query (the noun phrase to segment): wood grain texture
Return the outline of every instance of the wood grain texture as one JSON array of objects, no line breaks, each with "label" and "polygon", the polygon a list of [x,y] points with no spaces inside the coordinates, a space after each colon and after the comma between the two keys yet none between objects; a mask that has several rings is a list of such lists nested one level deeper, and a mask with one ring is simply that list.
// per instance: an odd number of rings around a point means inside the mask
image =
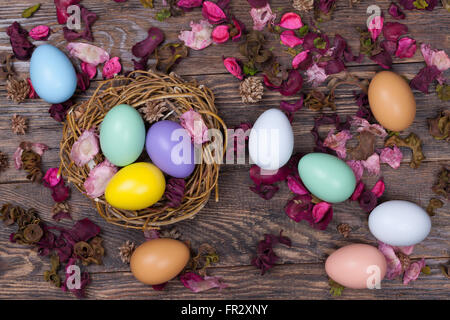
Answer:
[{"label": "wood grain texture", "polygon": [[[91,202],[73,188],[70,200],[74,220],[88,217],[101,226],[106,250],[103,266],[88,266],[94,280],[87,291],[90,299],[327,299],[331,298],[323,265],[325,258],[336,249],[350,243],[377,243],[367,228],[367,216],[356,203],[344,203],[334,206],[334,220],[325,231],[312,230],[305,222],[295,223],[284,214],[283,208],[291,195],[284,183],[275,197],[267,202],[248,190],[251,183],[248,173],[249,165],[225,165],[221,170],[219,185],[220,202],[211,201],[194,219],[177,224],[177,228],[186,240],[191,240],[194,248],[206,241],[216,248],[222,260],[208,273],[222,277],[230,287],[222,291],[212,290],[195,295],[176,281],[172,281],[164,292],[157,292],[135,281],[127,266],[119,260],[117,248],[127,239],[141,244],[144,240],[142,232],[124,229],[105,223],[92,207]],[[0,82],[0,150],[10,155],[10,168],[0,174],[0,204],[7,202],[36,208],[45,221],[52,224],[51,213],[52,201],[49,190],[26,180],[24,172],[13,169],[12,156],[20,141],[45,142],[50,148],[43,157],[43,169],[57,166],[62,126],[47,115],[49,105],[41,100],[29,100],[19,105],[6,99],[5,83]],[[144,9],[138,0],[119,3],[109,0],[86,1],[82,4],[97,13],[99,18],[94,27],[95,44],[108,50],[112,56],[119,56],[126,70],[132,69],[131,45],[145,37],[146,31],[152,25],[163,28],[167,41],[176,41],[180,29],[188,29],[190,21],[202,19],[198,9],[182,17],[172,18],[162,23],[152,19],[157,9]],[[438,99],[435,93],[427,95],[414,91],[417,104],[417,114],[415,122],[404,134],[415,131],[423,141],[426,159],[418,170],[413,170],[407,165],[411,157],[409,150],[404,150],[404,160],[398,171],[382,164],[382,172],[387,188],[381,200],[400,199],[412,201],[425,208],[433,194],[430,189],[441,166],[450,164],[450,144],[432,139],[428,132],[426,119],[435,116],[440,110],[449,106]],[[236,42],[218,46],[214,45],[202,51],[191,50],[189,58],[181,62],[175,69],[177,73],[205,84],[213,89],[220,115],[230,128],[244,121],[254,122],[261,113],[269,108],[278,106],[283,97],[278,93],[266,90],[263,101],[254,105],[242,105],[238,91],[238,81],[226,72],[222,64],[222,56],[238,56]],[[433,227],[430,236],[415,248],[413,258],[425,257],[432,270],[431,276],[421,276],[416,282],[404,287],[399,280],[384,281],[382,290],[347,290],[340,299],[449,299],[450,283],[439,273],[438,264],[450,260],[450,208],[447,202],[432,219]],[[42,274],[49,266],[49,261],[40,257],[27,247],[10,243],[8,238],[14,227],[0,227],[0,299],[17,298],[73,299],[72,295],[63,293],[43,281]],[[61,32],[62,26],[57,25],[53,0],[44,0],[40,10],[30,19],[20,19],[21,12],[33,3],[28,0],[13,2],[0,0],[0,52],[10,50],[9,40],[5,32],[7,26],[16,20],[29,30],[37,24],[48,24],[53,30],[49,42],[63,49],[66,45]],[[433,12],[407,11],[405,23],[416,40],[443,49],[449,49],[447,30],[450,17],[439,5]],[[370,3],[364,0],[351,10],[346,1],[339,1],[332,21],[321,24],[322,30],[331,36],[337,31],[349,41],[354,52],[358,52],[357,26],[364,26],[367,16],[365,10]],[[250,264],[257,243],[265,233],[277,233],[281,230],[294,241],[292,248],[277,247],[276,252],[281,258],[280,264],[263,277]],[[304,109],[295,114],[293,125],[297,152],[311,152],[314,145],[310,131],[319,113]],[[336,91],[337,111],[341,117],[354,114],[357,109],[352,93],[355,88],[344,86]],[[411,59],[395,60],[393,70],[410,79],[425,65],[419,51]],[[369,79],[381,69],[366,57],[361,65],[349,64],[348,71],[362,78]],[[25,136],[15,136],[10,129],[10,119],[13,114],[25,115],[29,120],[29,130]],[[232,12],[249,27],[253,24],[248,13],[249,7],[245,0],[231,0]],[[269,37],[266,46],[273,47],[283,64],[288,65],[290,58],[276,39]],[[346,240],[335,230],[338,223],[347,223],[354,229]],[[15,68],[24,78],[28,72],[28,62],[15,62]],[[275,13],[288,6],[286,0],[270,0]],[[76,96],[77,101],[87,99],[98,84],[95,80],[88,91]],[[376,1],[385,12],[391,1]],[[370,187],[375,181],[374,177],[363,177]],[[68,227],[73,223],[66,220],[57,224]],[[330,128],[324,126],[323,135]],[[298,96],[285,99],[294,101]],[[385,21],[393,21],[388,15]],[[310,90],[306,83],[304,91]]]}]

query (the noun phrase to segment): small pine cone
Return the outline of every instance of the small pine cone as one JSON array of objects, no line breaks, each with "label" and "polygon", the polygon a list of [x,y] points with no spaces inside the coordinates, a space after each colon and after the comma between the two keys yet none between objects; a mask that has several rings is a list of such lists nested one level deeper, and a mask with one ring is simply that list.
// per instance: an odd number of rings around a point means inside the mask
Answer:
[{"label": "small pine cone", "polygon": [[0,172],[3,171],[9,166],[8,157],[6,154],[0,151]]},{"label": "small pine cone", "polygon": [[243,103],[255,103],[259,102],[262,98],[264,89],[263,85],[262,80],[258,77],[253,76],[253,77],[246,78],[245,80],[241,82],[239,87],[240,93],[242,100]]},{"label": "small pine cone", "polygon": [[120,247],[119,248],[119,255],[122,261],[122,262],[127,264],[130,263],[131,256],[134,251],[136,247],[135,243],[132,242],[128,240]]},{"label": "small pine cone", "polygon": [[12,100],[16,103],[20,103],[24,101],[28,96],[30,88],[28,83],[27,80],[19,80],[14,77],[9,77],[6,84],[7,95],[7,99],[8,98]]},{"label": "small pine cone", "polygon": [[144,107],[140,108],[139,110],[143,115],[144,119],[149,123],[152,123],[157,121],[163,117],[165,112],[169,110],[167,106],[165,101],[152,101],[147,103]]},{"label": "small pine cone", "polygon": [[348,224],[342,223],[343,224],[339,224],[337,227],[338,232],[345,238],[347,238],[349,235],[352,229],[351,228]]},{"label": "small pine cone", "polygon": [[398,252],[397,255],[400,261],[402,266],[402,270],[405,271],[410,266],[411,262],[409,256],[401,252]]},{"label": "small pine cone", "polygon": [[314,6],[314,0],[293,0],[293,2],[292,4],[295,9],[302,12],[312,10]]},{"label": "small pine cone", "polygon": [[26,130],[27,130],[27,119],[24,117],[16,114],[15,113],[11,119],[11,128],[14,133],[19,135],[24,135]]}]

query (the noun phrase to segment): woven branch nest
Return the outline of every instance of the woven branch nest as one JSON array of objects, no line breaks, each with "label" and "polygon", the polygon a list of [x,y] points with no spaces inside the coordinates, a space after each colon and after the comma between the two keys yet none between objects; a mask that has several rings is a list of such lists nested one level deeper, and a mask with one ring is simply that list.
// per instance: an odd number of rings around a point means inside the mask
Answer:
[{"label": "woven branch nest", "polygon": [[[62,174],[75,185],[78,190],[87,196],[83,185],[94,163],[79,167],[71,160],[70,154],[72,146],[84,130],[94,127],[98,130],[101,123],[107,112],[113,107],[120,104],[127,104],[137,109],[152,101],[165,100],[170,109],[164,118],[171,116],[179,116],[185,112],[192,109],[200,113],[207,127],[221,130],[223,134],[224,151],[227,144],[227,132],[225,123],[218,117],[212,91],[204,85],[199,85],[195,82],[186,82],[175,74],[166,75],[149,71],[135,71],[126,76],[119,76],[102,82],[89,100],[75,105],[69,110],[63,130],[63,136],[60,146],[60,157]],[[128,228],[141,229],[157,229],[192,217],[204,207],[208,200],[211,192],[215,189],[215,198],[218,202],[218,181],[220,164],[203,161],[201,164],[196,164],[195,170],[186,180],[186,187],[184,197],[180,206],[176,208],[171,208],[165,205],[165,197],[152,206],[138,211],[121,210],[113,207],[107,203],[104,196],[92,200],[99,214],[110,223]],[[202,146],[202,158],[213,159],[212,148],[207,148],[209,141]],[[105,160],[103,154],[99,153],[93,160],[96,165]]]}]

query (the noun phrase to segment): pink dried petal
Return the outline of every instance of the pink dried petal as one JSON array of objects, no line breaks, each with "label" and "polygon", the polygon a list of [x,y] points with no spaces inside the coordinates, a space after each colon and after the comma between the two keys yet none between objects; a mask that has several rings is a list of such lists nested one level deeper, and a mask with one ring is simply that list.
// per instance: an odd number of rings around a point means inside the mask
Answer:
[{"label": "pink dried petal", "polygon": [[55,186],[60,182],[62,178],[60,174],[59,173],[59,168],[51,168],[47,170],[43,178],[43,183],[45,186],[50,188]]},{"label": "pink dried petal", "polygon": [[[295,33],[293,30],[284,30],[280,35],[280,39],[283,44],[289,47],[293,48],[303,43],[303,39],[299,38]],[[299,53],[299,55],[304,54],[309,52],[309,50]],[[298,67],[298,63],[301,63],[299,61],[297,64]]]},{"label": "pink dried petal", "polygon": [[409,266],[405,271],[403,278],[403,284],[406,285],[410,282],[416,280],[419,276],[421,272],[421,271],[425,266],[425,261],[423,258],[419,261],[414,262],[409,265]]},{"label": "pink dried petal", "polygon": [[313,223],[312,218],[312,197],[308,194],[303,195],[297,195],[288,202],[284,208],[285,212],[288,217],[296,222],[303,220],[307,220],[308,222]]},{"label": "pink dried petal", "polygon": [[416,49],[416,42],[414,39],[407,37],[402,37],[398,42],[398,46],[395,55],[400,58],[410,58],[415,55]]},{"label": "pink dried petal", "polygon": [[207,133],[208,129],[204,122],[202,116],[197,112],[193,110],[189,110],[180,116],[180,122],[181,126],[187,130],[192,139],[195,144],[202,144],[207,141],[208,141],[208,137]]},{"label": "pink dried petal", "polygon": [[377,198],[380,198],[384,192],[385,190],[385,185],[383,180],[381,179],[379,180],[378,180],[372,189],[371,192],[375,194]]},{"label": "pink dried petal", "polygon": [[351,194],[350,200],[354,201],[358,201],[361,195],[364,190],[365,186],[363,182],[361,181],[359,181],[352,195]]},{"label": "pink dried petal", "polygon": [[145,59],[145,63],[148,58],[154,51],[158,46],[160,44],[164,41],[164,34],[162,30],[156,27],[151,27],[147,32],[147,37],[143,40],[133,45],[132,50],[132,54],[137,57]]},{"label": "pink dried petal", "polygon": [[178,0],[177,2],[177,6],[183,8],[192,8],[199,7],[202,5],[202,1],[204,0]]},{"label": "pink dried petal", "polygon": [[212,32],[212,25],[206,20],[202,20],[197,23],[191,22],[190,25],[192,31],[181,31],[178,38],[183,41],[186,46],[191,48],[195,50],[201,50],[209,46],[212,42],[211,34]]},{"label": "pink dried petal", "polygon": [[289,13],[285,13],[282,17],[279,25],[283,28],[292,30],[299,29],[303,26],[303,24],[300,16],[297,14],[293,12],[287,12]]},{"label": "pink dried petal", "polygon": [[57,20],[59,24],[66,24],[67,20],[69,16],[69,13],[67,13],[67,9],[69,6],[78,4],[81,0],[54,0],[55,6],[56,6]]},{"label": "pink dried petal", "polygon": [[372,40],[375,41],[381,33],[383,26],[384,18],[381,16],[375,16],[370,22],[368,27],[368,31],[370,32]]},{"label": "pink dried petal", "polygon": [[88,129],[90,130],[85,130],[75,143],[73,144],[70,155],[72,160],[78,166],[83,166],[91,160],[98,154],[99,150],[99,145],[98,136],[95,132],[95,128]]},{"label": "pink dried petal", "polygon": [[232,21],[237,31],[237,33],[236,35],[232,37],[232,41],[237,41],[241,39],[242,35],[245,30],[246,29],[244,24],[236,18],[232,17]]},{"label": "pink dried petal", "polygon": [[29,78],[27,78],[27,81],[30,88],[28,96],[29,99],[35,99],[39,98],[39,97],[35,91],[31,82],[31,79]]},{"label": "pink dried petal", "polygon": [[97,67],[94,65],[84,62],[81,63],[81,68],[82,72],[88,75],[89,79],[93,79],[96,75],[97,71]]},{"label": "pink dried petal", "polygon": [[322,221],[325,216],[329,211],[331,208],[331,204],[327,202],[319,202],[313,207],[312,211],[312,215],[314,223],[318,223],[318,222]]},{"label": "pink dried petal", "polygon": [[30,30],[29,33],[30,37],[35,40],[47,40],[50,33],[50,29],[48,26],[44,25],[39,25]]},{"label": "pink dried petal", "polygon": [[160,234],[158,230],[154,229],[149,229],[151,230],[145,230],[144,232],[144,236],[146,240],[147,241],[148,241],[160,238]]},{"label": "pink dried petal", "polygon": [[380,171],[380,167],[379,156],[377,153],[375,153],[365,160],[362,160],[361,162],[366,170],[367,168],[369,174],[372,175],[378,175]]},{"label": "pink dried petal", "polygon": [[381,153],[380,154],[380,161],[381,163],[385,163],[392,167],[392,168],[396,169],[400,167],[403,156],[403,155],[401,151],[398,147],[394,145],[393,148],[386,147],[382,149]]},{"label": "pink dried petal", "polygon": [[431,49],[431,46],[428,44],[421,44],[421,52],[428,67],[429,66],[434,66],[440,71],[445,71],[450,68],[450,60],[447,54],[443,50],[439,51]]},{"label": "pink dried petal", "polygon": [[107,160],[105,160],[99,164],[90,171],[88,177],[84,183],[84,187],[88,196],[92,198],[97,198],[103,195],[105,191],[106,187],[110,180],[115,174],[118,170],[117,167],[112,164]]},{"label": "pink dried petal", "polygon": [[364,167],[361,160],[350,160],[346,162],[350,167],[355,175],[356,181],[358,181],[360,180],[362,176],[364,171]]},{"label": "pink dried petal", "polygon": [[203,17],[208,20],[211,24],[217,24],[221,23],[226,20],[226,16],[223,10],[216,4],[210,1],[205,1],[203,2],[202,13]]},{"label": "pink dried petal", "polygon": [[214,42],[218,44],[223,43],[229,40],[230,36],[229,31],[229,27],[226,25],[220,25],[215,27],[211,34],[213,42]]},{"label": "pink dried petal", "polygon": [[320,67],[315,63],[308,68],[306,72],[307,82],[311,83],[312,87],[317,87],[327,79],[328,75],[326,74],[324,69]]},{"label": "pink dried petal", "polygon": [[22,154],[24,150],[20,147],[18,147],[14,153],[13,157],[14,159],[14,164],[16,169],[19,170],[21,169],[23,164],[21,158]]},{"label": "pink dried petal", "polygon": [[109,60],[109,54],[103,49],[96,46],[85,43],[78,43],[72,42],[67,45],[67,49],[70,55],[79,59],[84,62],[97,66],[98,64],[103,63]]},{"label": "pink dried petal", "polygon": [[298,195],[305,195],[309,194],[309,192],[303,184],[299,177],[297,176],[296,176],[291,175],[287,176],[287,184],[290,190],[294,193]]},{"label": "pink dried petal", "polygon": [[197,293],[205,291],[213,288],[217,288],[222,289],[227,287],[227,285],[221,282],[220,278],[216,277],[208,276],[203,277],[199,275],[192,272],[188,272],[180,276],[180,280],[186,288],[190,289],[192,292]]},{"label": "pink dried petal", "polygon": [[377,124],[370,124],[366,119],[356,116],[352,116],[351,120],[350,122],[352,126],[356,126],[358,127],[357,131],[360,132],[364,131],[368,131],[375,135],[379,137],[384,138],[388,135],[386,131],[381,125]]},{"label": "pink dried petal", "polygon": [[119,61],[119,57],[114,57],[112,58],[104,64],[102,73],[104,78],[109,79],[113,78],[116,75],[121,71],[122,67]]},{"label": "pink dried petal", "polygon": [[385,257],[387,264],[386,278],[391,280],[401,275],[402,271],[402,267],[400,259],[397,256],[395,252],[393,247],[384,243],[380,241],[378,241],[378,249]]},{"label": "pink dried petal", "polygon": [[292,67],[295,69],[297,69],[301,63],[307,59],[308,58],[309,50],[306,50],[301,52],[295,56],[292,62]]},{"label": "pink dried petal", "polygon": [[233,57],[227,57],[229,58],[224,58],[223,61],[225,67],[229,72],[240,80],[244,80],[243,79],[244,76],[239,62],[241,62],[239,60]]},{"label": "pink dried petal", "polygon": [[395,251],[399,251],[406,255],[408,255],[408,256],[412,254],[414,247],[414,245],[410,245],[412,246],[398,246],[394,247]]},{"label": "pink dried petal", "polygon": [[352,138],[352,136],[349,130],[343,130],[339,132],[336,134],[334,134],[334,129],[331,129],[323,143],[324,146],[336,151],[338,157],[342,159],[346,159],[346,144],[348,140]]},{"label": "pink dried petal", "polygon": [[51,188],[52,192],[51,195],[54,201],[60,203],[58,202],[62,202],[66,201],[69,196],[70,188],[67,186],[65,184],[63,179],[61,179],[58,183],[58,184]]},{"label": "pink dried petal", "polygon": [[256,186],[263,185],[271,185],[278,182],[285,180],[291,172],[291,170],[288,165],[282,167],[277,170],[271,171],[263,170],[256,165],[252,165],[249,172],[250,177]]},{"label": "pink dried petal", "polygon": [[253,20],[254,25],[252,29],[262,31],[266,25],[268,23],[269,23],[273,24],[277,14],[273,14],[269,3],[267,3],[264,7],[258,8],[253,8],[250,10],[250,14]]},{"label": "pink dried petal", "polygon": [[387,22],[384,26],[383,30],[383,34],[386,40],[396,41],[400,36],[407,33],[409,28],[405,25],[398,22]]}]

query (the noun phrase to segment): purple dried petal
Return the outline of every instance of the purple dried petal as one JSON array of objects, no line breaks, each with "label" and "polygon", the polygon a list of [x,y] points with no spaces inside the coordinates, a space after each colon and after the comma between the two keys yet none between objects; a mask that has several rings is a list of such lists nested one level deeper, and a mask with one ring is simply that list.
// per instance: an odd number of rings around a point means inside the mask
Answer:
[{"label": "purple dried petal", "polygon": [[167,183],[165,193],[165,197],[168,201],[166,205],[172,208],[176,208],[180,206],[182,202],[184,196],[185,190],[185,180],[180,178],[170,178]]},{"label": "purple dried petal", "polygon": [[370,57],[370,59],[378,64],[385,69],[390,69],[392,66],[392,58],[390,54],[386,51],[382,51],[382,52]]},{"label": "purple dried petal", "polygon": [[405,25],[401,23],[397,22],[386,22],[384,26],[383,31],[383,35],[386,40],[397,41],[399,37],[407,33],[409,28]]},{"label": "purple dried petal", "polygon": [[405,19],[405,15],[398,5],[396,3],[392,2],[389,7],[388,9],[388,13],[395,19],[400,19],[398,20]]},{"label": "purple dried petal", "polygon": [[12,47],[13,52],[16,58],[20,60],[27,60],[30,58],[35,47],[27,38],[28,32],[20,26],[21,25],[16,21],[8,27],[6,31],[7,34],[10,38],[10,43]]},{"label": "purple dried petal", "polygon": [[410,81],[410,87],[414,89],[418,90],[426,94],[430,93],[428,91],[429,85],[441,75],[441,71],[435,66],[433,65],[431,66],[426,66],[420,70],[416,76]]}]

